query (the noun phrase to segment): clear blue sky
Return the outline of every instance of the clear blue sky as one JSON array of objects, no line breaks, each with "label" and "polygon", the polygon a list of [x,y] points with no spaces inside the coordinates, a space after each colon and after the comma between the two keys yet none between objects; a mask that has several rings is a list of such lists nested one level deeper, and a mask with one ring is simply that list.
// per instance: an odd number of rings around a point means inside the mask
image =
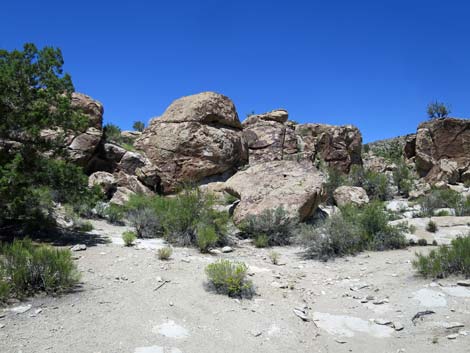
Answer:
[{"label": "clear blue sky", "polygon": [[251,111],[259,113],[281,107],[288,109],[291,118],[299,122],[317,122],[335,124],[354,124],[361,129],[365,142],[415,131],[417,124],[426,118],[425,109],[428,102],[437,99],[450,103],[455,116],[470,117],[470,1],[412,0],[279,1],[275,0],[141,1],[96,1],[3,0],[0,10],[0,47],[4,49],[21,48],[24,42],[61,47],[65,60],[65,68],[72,76],[77,91],[85,92],[104,103],[106,122],[113,122],[128,130],[136,119],[147,122],[151,117],[160,115],[172,100],[182,96],[209,90],[222,93],[232,98],[242,119]]}]

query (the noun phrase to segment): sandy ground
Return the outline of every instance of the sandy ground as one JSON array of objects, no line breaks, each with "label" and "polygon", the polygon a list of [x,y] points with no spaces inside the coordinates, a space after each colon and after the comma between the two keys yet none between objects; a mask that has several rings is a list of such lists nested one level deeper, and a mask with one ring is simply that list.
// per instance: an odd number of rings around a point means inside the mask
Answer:
[{"label": "sandy ground", "polygon": [[[78,266],[83,275],[81,287],[72,293],[57,297],[40,296],[11,306],[0,312],[0,353],[78,352],[183,353],[210,352],[423,352],[470,352],[470,287],[456,286],[457,277],[434,282],[416,276],[411,264],[415,251],[429,251],[432,247],[362,254],[326,263],[304,260],[296,247],[275,248],[281,255],[281,266],[271,264],[267,254],[273,249],[256,249],[251,244],[240,243],[231,254],[203,255],[193,249],[176,248],[170,261],[159,261],[153,249],[162,245],[161,241],[140,244],[140,249],[124,247],[117,243],[123,228],[111,226],[103,222],[93,222],[101,237],[84,251],[76,252]],[[207,264],[223,257],[246,262],[250,267],[250,278],[256,286],[257,295],[251,300],[237,300],[206,291],[204,269]],[[412,322],[413,315],[424,309],[436,312]],[[308,321],[304,321],[293,312],[296,307],[304,310]],[[105,241],[114,237],[114,243]]]}]

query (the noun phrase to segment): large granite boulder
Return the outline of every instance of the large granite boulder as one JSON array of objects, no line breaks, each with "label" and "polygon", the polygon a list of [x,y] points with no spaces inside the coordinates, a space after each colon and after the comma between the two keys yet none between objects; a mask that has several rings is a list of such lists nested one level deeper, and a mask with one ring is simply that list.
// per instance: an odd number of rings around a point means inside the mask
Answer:
[{"label": "large granite boulder", "polygon": [[296,126],[295,132],[298,138],[298,148],[301,159],[307,159],[312,161],[321,160],[325,162],[328,166],[336,169],[344,173],[348,173],[352,165],[361,165],[362,136],[358,128],[351,125],[340,126],[336,126],[324,124],[300,124]]},{"label": "large granite boulder", "polygon": [[87,115],[88,119],[88,126],[101,130],[102,128],[103,117],[104,109],[102,104],[96,100],[87,95],[73,91],[72,96],[72,101],[71,106],[77,109],[80,109],[83,113]]},{"label": "large granite boulder", "polygon": [[359,206],[369,203],[369,198],[366,192],[362,187],[346,186],[339,186],[333,193],[333,197],[335,202],[337,206],[343,206],[347,204],[353,204]]},{"label": "large granite boulder", "polygon": [[247,147],[242,135],[242,126],[239,120],[234,104],[228,97],[212,92],[207,92],[181,98],[173,102],[167,109],[161,117],[152,119],[149,126],[136,141],[135,145],[137,149],[143,151],[154,167],[147,169],[147,174],[152,173],[160,178],[159,190],[165,193],[174,192],[182,183],[189,182],[199,183],[210,177],[233,174],[238,167],[246,163],[248,159]]},{"label": "large granite boulder", "polygon": [[285,110],[276,110],[271,112],[263,114],[249,116],[243,123],[243,135],[248,145],[249,151],[249,159],[250,165],[271,161],[283,159],[284,144],[286,132],[286,123],[288,119],[288,112]]},{"label": "large granite boulder", "polygon": [[455,183],[461,181],[463,175],[469,170],[470,162],[470,120],[466,119],[448,118],[443,118],[424,122],[419,125],[416,136],[415,149],[415,157],[416,169],[421,177],[425,177],[427,181],[432,182],[443,181],[449,183]]},{"label": "large granite boulder", "polygon": [[225,182],[225,190],[230,194],[239,198],[240,202],[235,209],[233,216],[234,222],[238,224],[251,215],[260,215],[263,211],[273,209],[282,206],[291,217],[303,221],[312,214],[324,197],[324,190],[325,176],[309,163],[300,163],[293,161],[282,160],[257,164],[237,173]]}]

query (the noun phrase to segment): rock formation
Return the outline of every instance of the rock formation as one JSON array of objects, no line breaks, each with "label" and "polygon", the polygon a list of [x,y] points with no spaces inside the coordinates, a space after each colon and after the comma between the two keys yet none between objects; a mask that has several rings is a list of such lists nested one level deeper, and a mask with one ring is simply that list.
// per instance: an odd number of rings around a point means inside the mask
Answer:
[{"label": "rock formation", "polygon": [[152,163],[154,169],[147,169],[147,176],[153,171],[160,179],[160,190],[165,193],[174,192],[181,183],[190,182],[200,182],[208,178],[234,173],[238,167],[246,163],[248,159],[247,147],[242,135],[242,126],[239,120],[234,104],[228,97],[212,92],[207,92],[181,98],[173,102],[160,118],[152,119],[149,126],[136,141],[135,145],[137,149],[144,151],[146,156]]},{"label": "rock formation", "polygon": [[248,215],[258,215],[267,210],[271,210],[281,206],[286,210],[289,215],[303,221],[312,214],[324,197],[323,185],[325,181],[325,176],[310,164],[284,160],[280,161],[273,161],[257,164],[237,173],[225,182],[225,191],[240,199],[240,202],[235,209],[233,217],[235,223],[241,223]]}]

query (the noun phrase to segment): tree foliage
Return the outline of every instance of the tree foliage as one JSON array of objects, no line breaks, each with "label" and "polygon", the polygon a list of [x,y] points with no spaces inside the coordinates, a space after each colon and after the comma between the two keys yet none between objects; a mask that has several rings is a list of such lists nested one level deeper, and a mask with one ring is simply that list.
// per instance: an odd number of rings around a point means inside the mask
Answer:
[{"label": "tree foliage", "polygon": [[[53,202],[79,203],[93,198],[87,187],[87,179],[80,168],[67,162],[65,156],[64,140],[67,135],[85,128],[87,123],[87,116],[72,107],[72,95],[74,88],[70,76],[62,71],[63,59],[60,49],[46,47],[40,50],[33,44],[25,44],[22,51],[16,50],[10,51],[0,50],[0,225],[0,229],[13,224],[29,225],[34,224],[38,226],[46,224],[45,219],[50,220]],[[54,134],[44,134],[44,130],[53,130]]]},{"label": "tree foliage", "polygon": [[133,125],[133,129],[137,131],[142,132],[145,128],[145,123],[141,121],[135,121]]},{"label": "tree foliage", "polygon": [[448,116],[451,112],[450,108],[444,103],[436,101],[431,103],[430,103],[427,108],[427,113],[429,118],[432,119],[443,118],[448,117]]}]

